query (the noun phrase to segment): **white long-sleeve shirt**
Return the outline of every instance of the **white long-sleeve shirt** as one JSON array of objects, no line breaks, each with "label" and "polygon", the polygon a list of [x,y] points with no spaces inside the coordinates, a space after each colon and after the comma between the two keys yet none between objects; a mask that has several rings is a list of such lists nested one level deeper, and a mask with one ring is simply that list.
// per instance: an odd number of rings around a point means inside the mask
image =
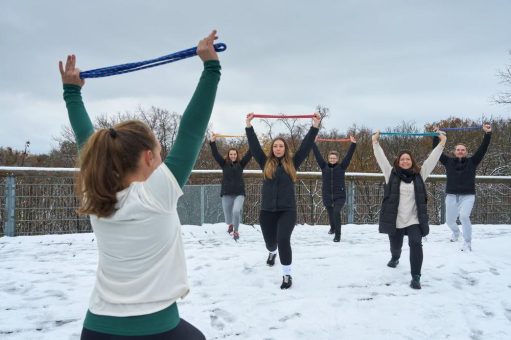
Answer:
[{"label": "white long-sleeve shirt", "polygon": [[91,295],[89,309],[93,314],[115,316],[130,316],[154,313],[171,305],[179,298],[185,296],[189,290],[181,230],[181,226],[177,211],[177,200],[183,193],[175,178],[166,165],[162,163],[145,182],[134,182],[127,188],[117,193],[118,202],[115,213],[107,218],[99,218],[91,215],[91,222],[97,241],[99,257],[95,286]]},{"label": "white long-sleeve shirt", "polygon": [[[414,184],[401,181],[400,186],[400,194],[397,219],[396,220],[396,228],[403,228],[419,223],[415,198]],[[420,174],[424,182],[434,169],[443,151],[444,147],[442,144],[438,144],[436,148],[432,151],[428,157],[424,162],[421,168]],[[391,165],[379,143],[373,143],[373,150],[378,164],[383,173],[386,185],[388,183],[393,166]]]}]

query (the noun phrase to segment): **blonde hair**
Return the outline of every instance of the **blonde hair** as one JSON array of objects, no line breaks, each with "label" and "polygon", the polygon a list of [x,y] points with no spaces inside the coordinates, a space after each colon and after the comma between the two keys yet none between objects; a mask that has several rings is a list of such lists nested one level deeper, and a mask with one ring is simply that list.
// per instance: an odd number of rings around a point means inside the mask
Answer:
[{"label": "blonde hair", "polygon": [[290,151],[287,143],[282,137],[278,137],[273,140],[272,141],[270,149],[267,155],[267,159],[264,168],[263,173],[264,179],[273,179],[273,176],[277,168],[279,163],[279,159],[274,155],[273,150],[273,146],[278,139],[284,143],[285,149],[284,155],[281,161],[282,166],[284,170],[291,178],[294,183],[297,179],[296,171]]},{"label": "blonde hair", "polygon": [[141,153],[147,150],[156,150],[156,141],[151,130],[145,123],[135,120],[130,120],[117,124],[113,128],[97,130],[87,141],[80,153],[79,162],[80,171],[76,183],[76,192],[81,201],[78,213],[94,215],[98,217],[107,217],[114,213],[117,201],[116,194],[124,188],[123,181],[126,176],[136,171]]}]

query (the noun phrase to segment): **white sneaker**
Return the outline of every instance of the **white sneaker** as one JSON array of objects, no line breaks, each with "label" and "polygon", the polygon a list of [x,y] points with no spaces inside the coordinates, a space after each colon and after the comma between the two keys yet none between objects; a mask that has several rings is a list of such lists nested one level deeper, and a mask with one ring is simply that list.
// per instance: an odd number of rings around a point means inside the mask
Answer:
[{"label": "white sneaker", "polygon": [[453,232],[450,239],[450,242],[457,242],[459,238],[460,234],[461,233],[455,233]]},{"label": "white sneaker", "polygon": [[465,241],[462,248],[461,247],[461,251],[471,252],[472,250],[471,246],[471,242],[467,242]]}]

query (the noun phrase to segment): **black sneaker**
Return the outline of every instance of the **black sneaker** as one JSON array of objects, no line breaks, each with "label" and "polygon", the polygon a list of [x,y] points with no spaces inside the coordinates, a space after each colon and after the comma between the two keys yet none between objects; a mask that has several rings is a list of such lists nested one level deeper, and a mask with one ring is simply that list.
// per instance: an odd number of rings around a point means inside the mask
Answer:
[{"label": "black sneaker", "polygon": [[396,268],[399,263],[399,259],[390,258],[392,259],[388,262],[387,266],[392,268]]},{"label": "black sneaker", "polygon": [[266,262],[269,267],[274,266],[275,262],[275,259],[277,254],[275,253],[276,254],[269,253],[268,257],[267,262]]},{"label": "black sneaker", "polygon": [[421,289],[420,279],[420,275],[412,275],[412,279],[410,283],[410,287],[414,289]]},{"label": "black sneaker", "polygon": [[292,285],[292,277],[289,275],[284,275],[283,278],[283,280],[280,288],[283,289],[289,289]]},{"label": "black sneaker", "polygon": [[332,228],[331,227],[328,233],[329,234],[334,234],[335,230]]},{"label": "black sneaker", "polygon": [[335,235],[335,238],[334,236],[333,242],[340,242],[341,237],[339,236],[341,235]]}]

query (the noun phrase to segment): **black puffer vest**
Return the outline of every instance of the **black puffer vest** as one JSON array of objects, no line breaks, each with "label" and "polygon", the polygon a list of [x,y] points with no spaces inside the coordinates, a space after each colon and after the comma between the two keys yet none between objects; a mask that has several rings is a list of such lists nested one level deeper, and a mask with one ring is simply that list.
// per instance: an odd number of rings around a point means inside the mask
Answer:
[{"label": "black puffer vest", "polygon": [[328,207],[332,207],[336,200],[343,200],[346,198],[345,183],[345,169],[338,164],[333,165],[329,163],[327,166],[321,169],[322,173],[322,196],[323,204]]},{"label": "black puffer vest", "polygon": [[226,162],[222,169],[223,171],[223,176],[221,186],[221,196],[226,195],[245,195],[245,186],[243,176],[243,166],[238,162]]},{"label": "black puffer vest", "polygon": [[[384,186],[384,195],[380,212],[379,225],[379,232],[393,235],[396,231],[396,222],[398,213],[398,209],[400,197],[400,188],[401,180],[394,170],[392,170],[388,183]],[[429,234],[429,221],[427,211],[427,194],[424,182],[420,174],[417,174],[413,182],[414,183],[415,199],[417,209],[419,224],[421,231],[423,237]]]}]

